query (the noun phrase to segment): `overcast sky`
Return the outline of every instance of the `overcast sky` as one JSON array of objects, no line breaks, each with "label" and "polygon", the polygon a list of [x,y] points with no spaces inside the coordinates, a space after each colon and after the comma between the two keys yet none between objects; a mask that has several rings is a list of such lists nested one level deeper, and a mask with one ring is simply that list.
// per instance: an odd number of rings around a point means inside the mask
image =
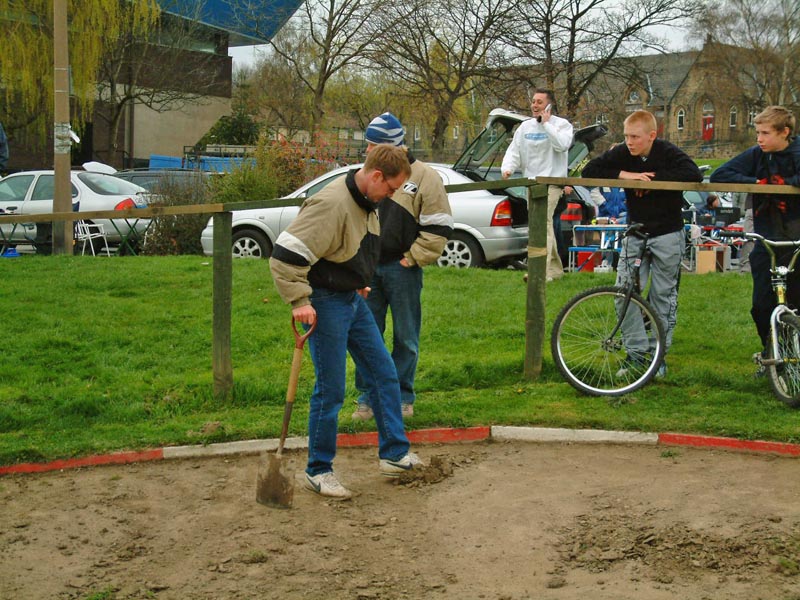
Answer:
[{"label": "overcast sky", "polygon": [[[240,66],[251,65],[255,63],[263,51],[268,46],[262,45],[257,46],[246,46],[233,48],[229,48],[229,56],[233,57],[233,65],[234,69]],[[683,50],[687,48],[686,38],[686,30],[681,28],[661,26],[656,28],[651,28],[661,36],[667,37],[671,40],[670,49],[674,51]]]}]

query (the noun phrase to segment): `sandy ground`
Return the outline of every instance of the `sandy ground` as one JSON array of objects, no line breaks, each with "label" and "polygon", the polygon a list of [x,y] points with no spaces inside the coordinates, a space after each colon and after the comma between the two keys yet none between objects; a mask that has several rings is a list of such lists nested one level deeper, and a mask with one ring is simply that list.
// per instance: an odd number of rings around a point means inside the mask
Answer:
[{"label": "sandy ground", "polygon": [[[530,599],[701,599],[796,600],[800,597],[800,463],[798,459],[659,447],[482,442],[473,444],[417,447],[420,456],[439,465],[438,476],[393,483],[380,476],[374,448],[341,450],[335,464],[341,480],[359,495],[349,502],[330,502],[297,487],[291,510],[264,507],[254,501],[258,456],[167,461],[0,478],[0,599],[100,598],[215,599],[274,598],[387,599],[449,598],[505,600]],[[289,453],[298,477],[306,454]]]}]

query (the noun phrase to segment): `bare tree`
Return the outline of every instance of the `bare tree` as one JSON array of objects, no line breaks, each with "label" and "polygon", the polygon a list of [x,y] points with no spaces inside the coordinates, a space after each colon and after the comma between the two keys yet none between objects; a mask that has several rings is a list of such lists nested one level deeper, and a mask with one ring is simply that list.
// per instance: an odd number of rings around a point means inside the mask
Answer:
[{"label": "bare tree", "polygon": [[272,50],[294,69],[296,76],[311,93],[311,129],[314,133],[320,128],[325,112],[325,92],[330,79],[345,68],[357,65],[363,61],[369,47],[383,32],[382,28],[366,27],[367,22],[373,17],[377,0],[307,0],[285,26],[289,30],[286,35],[277,36],[271,40]]},{"label": "bare tree", "polygon": [[800,104],[800,4],[795,0],[727,0],[720,4],[708,5],[693,25],[693,38],[701,40],[710,40],[717,43],[707,44],[707,51],[746,106],[754,107],[772,104],[793,105]]},{"label": "bare tree", "polygon": [[[519,5],[518,18],[507,38],[516,51],[514,64],[518,66],[534,66],[533,73],[537,85],[548,87],[557,91],[563,103],[562,112],[571,116],[577,111],[580,101],[600,74],[614,71],[614,76],[635,79],[635,62],[621,61],[620,57],[629,56],[641,52],[643,47],[665,50],[666,40],[652,34],[652,27],[675,25],[698,11],[701,5],[693,0],[556,0],[529,0]],[[531,80],[531,71],[526,69],[508,71],[506,82],[529,85]]]},{"label": "bare tree", "polygon": [[503,37],[508,28],[508,22],[518,9],[516,4],[507,0],[418,0],[410,5],[399,3],[387,3],[381,12],[383,28],[391,25],[392,35],[380,38],[372,57],[377,64],[390,71],[393,78],[402,84],[403,92],[430,107],[430,117],[432,121],[431,145],[434,156],[440,155],[444,146],[445,133],[458,100],[467,96],[479,85],[480,80],[500,64]]},{"label": "bare tree", "polygon": [[210,30],[202,28],[195,19],[184,19],[162,14],[156,27],[145,37],[136,35],[131,27],[123,28],[114,45],[102,56],[97,79],[97,98],[105,110],[98,110],[98,116],[107,123],[107,161],[118,164],[117,156],[120,124],[127,108],[133,104],[142,105],[156,112],[179,110],[189,104],[200,104],[208,101],[208,96],[228,96],[230,91],[227,81],[228,58],[214,53],[190,51],[191,46],[206,35],[209,47],[221,43]]},{"label": "bare tree", "polygon": [[[270,126],[276,126],[284,130],[290,138],[297,132],[308,128],[311,118],[311,92],[298,76],[292,63],[276,52],[269,51],[259,59],[251,72],[238,85],[247,87],[247,110],[262,119]],[[280,39],[294,34],[294,30],[285,28],[275,36]]]}]

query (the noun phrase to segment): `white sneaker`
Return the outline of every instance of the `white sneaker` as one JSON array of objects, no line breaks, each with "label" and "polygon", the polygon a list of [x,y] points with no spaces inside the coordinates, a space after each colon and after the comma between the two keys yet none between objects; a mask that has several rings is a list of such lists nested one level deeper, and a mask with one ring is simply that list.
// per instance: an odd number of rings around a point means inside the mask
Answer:
[{"label": "white sneaker", "polygon": [[411,470],[419,466],[425,466],[420,457],[414,453],[410,452],[397,460],[380,459],[380,471],[382,475],[389,477],[397,477],[403,473]]},{"label": "white sneaker", "polygon": [[414,415],[414,409],[413,404],[403,403],[401,409],[403,419],[404,418],[409,417],[413,417]]},{"label": "white sneaker", "polygon": [[359,403],[356,411],[352,415],[353,420],[367,421],[373,419],[374,417],[373,411],[369,405]]},{"label": "white sneaker", "polygon": [[341,484],[333,472],[329,471],[324,473],[313,476],[307,474],[304,483],[305,488],[322,496],[328,497],[338,500],[347,500],[352,497],[352,493]]}]

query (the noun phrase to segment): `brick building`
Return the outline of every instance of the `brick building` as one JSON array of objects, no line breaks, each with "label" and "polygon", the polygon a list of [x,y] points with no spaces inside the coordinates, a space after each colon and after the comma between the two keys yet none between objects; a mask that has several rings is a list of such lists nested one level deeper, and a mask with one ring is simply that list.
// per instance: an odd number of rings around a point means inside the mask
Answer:
[{"label": "brick building", "polygon": [[[628,59],[632,66],[630,78],[600,77],[590,92],[582,100],[576,120],[581,124],[600,122],[607,124],[611,133],[609,141],[621,141],[622,123],[627,114],[638,109],[649,110],[656,115],[659,126],[659,136],[680,146],[693,156],[729,156],[754,143],[753,118],[767,104],[734,73],[728,72],[718,59],[720,46],[708,43],[700,50],[641,56]],[[725,52],[742,53],[741,69],[747,68],[744,51],[726,46]]]}]

